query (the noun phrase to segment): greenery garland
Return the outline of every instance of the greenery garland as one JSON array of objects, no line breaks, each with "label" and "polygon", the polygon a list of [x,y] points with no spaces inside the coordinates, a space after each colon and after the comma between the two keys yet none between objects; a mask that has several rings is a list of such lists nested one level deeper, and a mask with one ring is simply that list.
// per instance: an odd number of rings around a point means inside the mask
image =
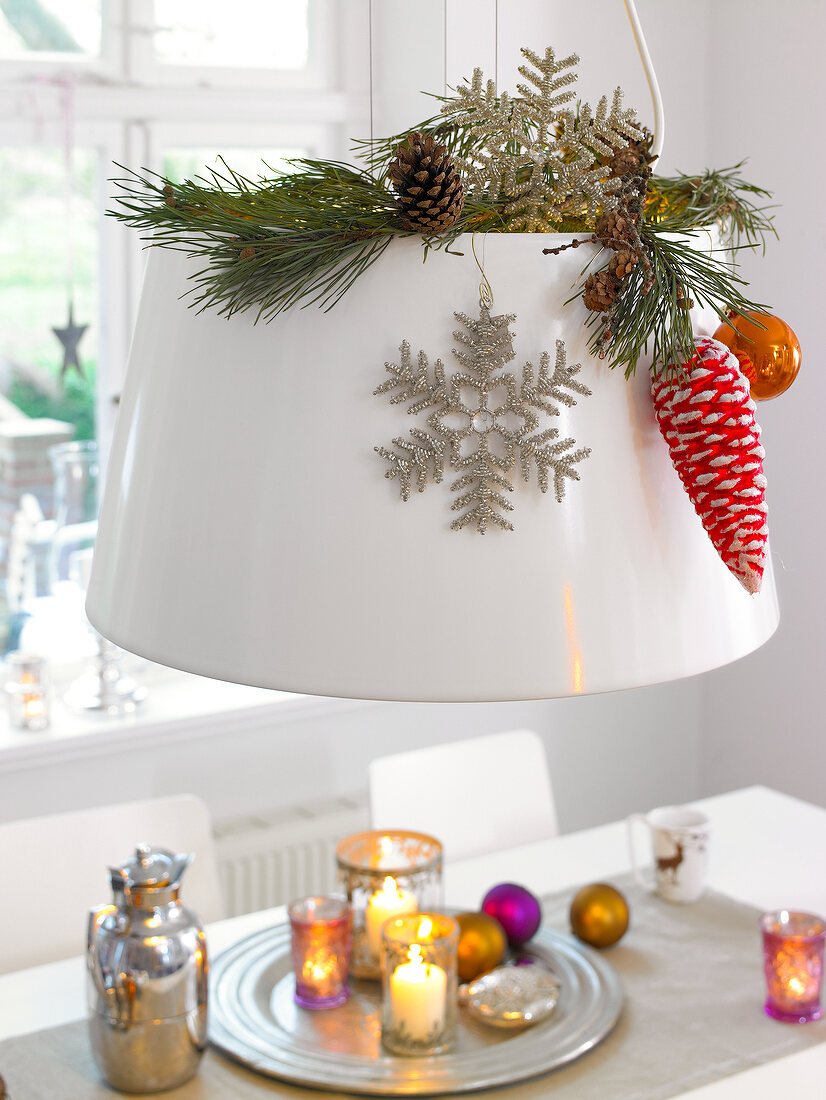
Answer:
[{"label": "greenery garland", "polygon": [[[290,162],[291,171],[250,180],[223,163],[203,176],[177,183],[155,173],[125,170],[111,215],[144,233],[148,244],[181,250],[204,261],[192,277],[191,304],[198,309],[215,308],[224,316],[255,310],[255,321],[268,320],[297,305],[331,309],[396,237],[420,236],[425,250],[451,247],[462,234],[514,231],[514,188],[525,189],[536,174],[524,156],[506,185],[498,168],[490,181],[478,166],[490,158],[492,123],[485,128],[466,103],[492,104],[498,119],[515,117],[521,129],[508,132],[497,155],[504,161],[514,147],[536,141],[537,122],[490,86],[484,99],[478,74],[459,111],[457,101],[437,96],[443,112],[417,125],[415,133],[442,143],[471,180],[455,221],[446,231],[430,236],[405,227],[399,202],[390,184],[389,167],[408,134],[354,143],[364,169],[333,161],[300,159]],[[630,269],[608,314],[589,313],[590,349],[631,376],[641,356],[650,353],[654,372],[688,360],[694,350],[687,301],[710,305],[723,320],[729,312],[766,311],[746,296],[747,282],[735,273],[728,250],[721,259],[680,234],[717,226],[728,249],[763,247],[774,226],[765,203],[770,193],[742,179],[739,164],[730,169],[670,177],[652,175],[646,166],[635,238],[644,261]],[[536,116],[557,125],[557,161],[543,147],[545,192],[552,192],[554,164],[578,170],[585,148],[593,159],[582,178],[599,176],[596,192],[567,194],[564,206],[540,212],[550,230],[563,233],[593,233],[601,210],[612,210],[611,184],[600,167],[608,162],[590,136],[605,102],[594,112],[585,104],[560,113],[555,104],[567,95],[555,95],[554,108]],[[555,65],[552,50],[543,59],[523,50],[533,64]],[[618,91],[604,127],[608,132],[621,96]],[[522,73],[540,87],[538,75],[522,67]],[[615,115],[626,125],[629,111]],[[603,205],[594,210],[595,194]]]}]

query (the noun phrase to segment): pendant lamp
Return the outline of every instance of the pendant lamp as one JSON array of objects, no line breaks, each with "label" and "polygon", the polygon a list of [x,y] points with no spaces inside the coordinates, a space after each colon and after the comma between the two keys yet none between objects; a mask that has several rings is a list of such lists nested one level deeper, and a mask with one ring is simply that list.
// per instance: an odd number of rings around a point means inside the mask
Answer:
[{"label": "pendant lamp", "polygon": [[[293,307],[267,323],[190,309],[184,296],[199,262],[173,249],[151,248],[108,473],[86,611],[97,631],[124,648],[166,665],[219,679],[301,693],[388,700],[483,701],[548,698],[642,686],[703,672],[741,657],[763,644],[778,626],[778,610],[770,562],[758,597],[749,596],[720,560],[678,478],[653,413],[648,372],[642,365],[630,381],[587,352],[586,308],[571,292],[595,245],[564,252],[550,261],[541,251],[572,239],[558,234],[493,233],[423,257],[419,239],[395,239],[331,311]],[[513,530],[451,529],[454,470],[405,502],[376,450],[415,427],[404,406],[374,395],[387,377],[385,363],[399,363],[402,342],[455,370],[456,313],[479,317],[480,264],[494,296],[491,313],[514,314],[514,374],[564,340],[568,364],[582,364],[577,379],[592,393],[561,409],[552,426],[590,452],[559,502],[517,474],[513,479]]]}]

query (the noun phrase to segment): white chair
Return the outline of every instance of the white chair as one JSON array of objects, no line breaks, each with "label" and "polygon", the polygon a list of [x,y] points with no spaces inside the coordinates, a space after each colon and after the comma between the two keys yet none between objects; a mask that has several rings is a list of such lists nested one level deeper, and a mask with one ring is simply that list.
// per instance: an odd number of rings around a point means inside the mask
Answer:
[{"label": "white chair", "polygon": [[371,823],[374,829],[404,828],[430,833],[442,841],[446,860],[450,861],[553,837],[559,832],[545,751],[537,734],[528,730],[513,730],[415,750],[373,760],[369,769]]},{"label": "white chair", "polygon": [[219,877],[207,805],[191,794],[14,821],[0,827],[0,974],[84,953],[88,910],[111,901],[108,868],[133,856],[136,844],[143,843],[196,854],[182,881],[182,900],[206,922],[223,916]]}]

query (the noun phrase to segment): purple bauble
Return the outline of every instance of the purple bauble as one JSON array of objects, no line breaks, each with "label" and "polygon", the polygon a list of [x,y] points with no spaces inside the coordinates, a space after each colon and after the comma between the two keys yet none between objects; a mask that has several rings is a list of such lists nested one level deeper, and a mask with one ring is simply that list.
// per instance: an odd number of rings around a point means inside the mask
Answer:
[{"label": "purple bauble", "polygon": [[482,903],[482,911],[500,922],[511,946],[518,947],[530,940],[538,930],[542,915],[540,901],[526,887],[512,883],[501,883],[487,892]]}]

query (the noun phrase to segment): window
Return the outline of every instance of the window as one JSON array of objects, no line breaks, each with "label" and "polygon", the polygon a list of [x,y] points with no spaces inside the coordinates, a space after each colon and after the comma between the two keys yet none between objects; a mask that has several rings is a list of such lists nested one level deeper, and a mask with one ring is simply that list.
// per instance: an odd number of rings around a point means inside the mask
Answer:
[{"label": "window", "polygon": [[[58,437],[97,438],[105,457],[121,388],[145,256],[136,235],[105,215],[120,164],[157,171],[178,178],[204,173],[222,154],[233,167],[254,178],[299,156],[342,157],[347,151],[347,112],[361,93],[345,88],[347,41],[336,31],[342,8],[336,0],[236,0],[229,6],[222,0],[17,0],[0,4],[0,577],[2,581],[12,521],[22,493],[29,491],[39,499],[47,519],[53,503],[48,448]],[[68,329],[70,301],[75,326],[87,326],[77,340],[77,366],[53,331]]]},{"label": "window", "polygon": [[[68,166],[64,152],[49,146],[0,148],[0,177],[3,181],[3,200],[0,209],[0,300],[2,304],[2,391],[8,400],[30,418],[65,419],[74,425],[76,439],[94,439],[98,324],[99,251],[96,179],[99,172],[96,155],[87,149],[73,148]],[[52,328],[65,326],[68,319],[68,286],[71,281],[74,319],[79,323],[92,321],[78,343],[78,366],[62,371],[61,348]]]},{"label": "window", "polygon": [[64,61],[88,59],[100,55],[102,22],[101,11],[101,0],[40,0],[40,2],[4,4],[0,13],[0,58],[23,60],[38,57]]}]

